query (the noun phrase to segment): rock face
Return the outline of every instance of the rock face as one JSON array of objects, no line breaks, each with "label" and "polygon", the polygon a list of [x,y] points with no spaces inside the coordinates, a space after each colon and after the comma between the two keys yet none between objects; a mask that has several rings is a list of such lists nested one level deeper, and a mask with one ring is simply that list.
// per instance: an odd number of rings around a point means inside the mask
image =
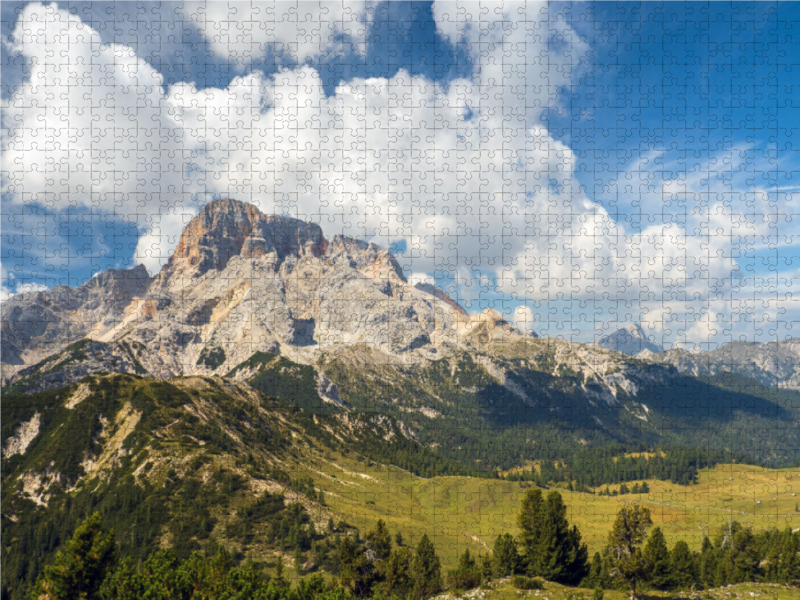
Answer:
[{"label": "rock face", "polygon": [[341,236],[326,240],[319,226],[288,217],[265,215],[252,205],[231,200],[211,201],[185,228],[173,256],[153,279],[144,268],[104,272],[78,288],[61,288],[15,297],[2,305],[2,357],[5,378],[83,339],[112,344],[124,343],[136,351],[135,360],[151,375],[161,378],[197,373],[226,372],[258,351],[277,352],[308,365],[320,352],[340,346],[362,345],[412,362],[466,343],[478,344],[504,336],[522,335],[493,311],[471,316],[439,289],[411,286],[392,253],[375,245]]},{"label": "rock face", "polygon": [[786,340],[764,343],[733,342],[711,351],[700,353],[691,353],[681,349],[671,350],[650,360],[667,363],[675,367],[681,372],[697,376],[712,376],[727,372],[740,374],[754,379],[765,386],[800,390],[800,337]]},{"label": "rock face", "polygon": [[613,333],[598,340],[594,344],[595,346],[601,348],[635,356],[642,355],[643,358],[650,358],[652,354],[656,354],[662,352],[663,348],[659,345],[652,343],[640,324],[634,324],[620,329]]},{"label": "rock face", "polygon": [[2,362],[6,373],[8,366],[19,368],[35,363],[75,342],[87,337],[101,336],[125,318],[125,312],[135,298],[144,295],[151,283],[151,279],[143,265],[129,270],[109,270],[96,276],[77,288],[62,286],[46,291],[29,293],[13,297],[2,305],[1,335],[2,339]]}]

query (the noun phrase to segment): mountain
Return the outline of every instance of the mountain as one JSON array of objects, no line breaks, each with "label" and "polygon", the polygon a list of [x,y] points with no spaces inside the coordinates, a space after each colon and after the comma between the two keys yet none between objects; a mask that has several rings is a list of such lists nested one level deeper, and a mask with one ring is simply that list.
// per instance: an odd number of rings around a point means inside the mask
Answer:
[{"label": "mountain", "polygon": [[670,350],[659,356],[651,357],[654,361],[674,366],[683,373],[704,377],[713,376],[726,373],[736,373],[750,378],[765,386],[800,390],[800,337],[786,340],[764,343],[742,342],[732,342],[713,350],[700,353],[694,353],[679,349]]},{"label": "mountain", "polygon": [[[335,537],[349,531],[347,523],[330,524],[334,514],[320,492],[323,479],[336,493],[335,504],[361,516],[370,502],[382,509],[395,492],[385,487],[366,495],[364,465],[376,463],[390,477],[404,470],[421,476],[468,475],[488,478],[536,462],[526,476],[542,484],[574,482],[583,487],[654,477],[678,483],[691,482],[702,467],[724,460],[783,466],[800,461],[800,391],[776,387],[781,380],[794,381],[795,344],[735,346],[708,357],[673,351],[656,354],[640,327],[631,327],[591,346],[543,338],[518,330],[492,308],[471,315],[442,290],[426,284],[410,285],[394,255],[378,246],[342,236],[326,238],[319,226],[283,216],[267,216],[246,203],[223,200],[209,203],[185,228],[173,256],[153,278],[141,267],[103,272],[83,285],[19,295],[2,304],[2,478],[3,584],[17,599],[25,595],[17,580],[31,581],[48,556],[88,513],[96,510],[121,533],[121,553],[137,560],[156,547],[173,546],[182,557],[219,543],[259,560],[281,556],[334,572]],[[738,373],[730,356],[744,366],[757,355],[758,369]],[[780,428],[781,436],[762,435]]]},{"label": "mountain", "polygon": [[602,337],[594,343],[596,347],[615,351],[634,356],[642,355],[649,358],[653,354],[661,353],[664,349],[659,345],[652,343],[647,335],[641,325],[637,323],[621,328],[609,335]]},{"label": "mountain", "polygon": [[[336,538],[352,529],[330,506],[310,476],[326,472],[330,482],[341,482],[342,494],[361,494],[362,507],[364,491],[351,477],[367,459],[396,465],[423,476],[439,473],[468,474],[461,465],[450,464],[403,435],[399,423],[385,416],[343,413],[321,416],[299,410],[244,385],[217,378],[193,376],[161,381],[129,375],[94,375],[68,387],[28,395],[3,394],[2,406],[2,566],[2,596],[20,600],[52,553],[87,515],[96,512],[116,531],[120,554],[138,560],[168,544],[182,559],[214,542],[262,562],[281,556],[289,563],[300,553],[309,568],[335,571]],[[337,523],[333,530],[329,524],[334,516]]]},{"label": "mountain", "polygon": [[[152,278],[142,267],[104,272],[78,288],[61,288],[17,296],[2,305],[3,384],[5,393],[38,393],[75,384],[91,374],[122,373],[164,381],[183,376],[221,376],[318,414],[377,412],[397,420],[406,436],[443,457],[479,469],[507,468],[546,456],[563,457],[586,445],[672,445],[742,451],[753,460],[779,463],[796,456],[800,439],[793,429],[797,417],[792,402],[779,403],[764,389],[708,381],[725,370],[698,367],[682,355],[667,353],[640,360],[625,353],[660,351],[636,324],[588,346],[520,332],[492,308],[471,315],[440,289],[424,284],[410,285],[394,255],[378,246],[342,236],[327,239],[319,226],[288,217],[266,215],[250,204],[223,199],[208,204],[187,225],[169,262]],[[787,436],[749,445],[742,436],[747,424],[767,428],[777,420],[791,429]]]},{"label": "mountain", "polygon": [[[327,241],[318,225],[287,217],[265,215],[251,205],[230,200],[212,201],[187,225],[170,260],[153,279],[142,267],[105,273],[77,288],[61,288],[17,296],[2,306],[3,372],[8,384],[16,373],[84,338],[114,345],[127,344],[145,372],[161,379],[190,374],[225,373],[259,351],[277,352],[304,364],[312,364],[321,352],[360,344],[411,361],[434,357],[457,347],[490,339],[525,336],[491,309],[470,317],[458,304],[433,286],[411,286],[391,253],[375,245],[338,235]],[[128,349],[116,349],[116,355],[126,354]]]}]

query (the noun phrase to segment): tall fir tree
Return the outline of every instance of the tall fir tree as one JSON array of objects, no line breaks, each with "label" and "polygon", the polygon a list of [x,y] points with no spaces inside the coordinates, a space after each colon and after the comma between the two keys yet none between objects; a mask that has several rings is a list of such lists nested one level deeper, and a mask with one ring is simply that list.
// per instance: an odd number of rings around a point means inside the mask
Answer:
[{"label": "tall fir tree", "polygon": [[684,540],[680,540],[675,543],[673,548],[670,552],[669,558],[673,587],[680,590],[687,590],[698,583],[698,571],[696,557],[690,550],[688,545]]},{"label": "tall fir tree", "polygon": [[660,527],[655,527],[650,533],[643,552],[647,565],[648,572],[647,579],[650,585],[657,590],[666,590],[670,589],[674,586],[673,575],[671,568],[668,548],[662,531]]},{"label": "tall fir tree", "polygon": [[525,570],[529,575],[534,576],[539,574],[539,560],[538,553],[542,530],[542,525],[544,509],[544,501],[542,491],[537,488],[527,490],[522,502],[520,513],[517,520],[520,531],[519,539],[522,560]]},{"label": "tall fir tree", "polygon": [[608,541],[607,552],[612,568],[612,574],[618,575],[626,581],[630,587],[632,598],[636,598],[638,584],[647,577],[647,563],[641,550],[641,546],[652,523],[650,512],[648,508],[635,504],[621,507],[613,526]]},{"label": "tall fir tree", "polygon": [[413,596],[418,599],[421,599],[439,592],[442,588],[441,563],[439,558],[432,543],[426,534],[424,533],[417,546],[412,568],[415,581]]}]

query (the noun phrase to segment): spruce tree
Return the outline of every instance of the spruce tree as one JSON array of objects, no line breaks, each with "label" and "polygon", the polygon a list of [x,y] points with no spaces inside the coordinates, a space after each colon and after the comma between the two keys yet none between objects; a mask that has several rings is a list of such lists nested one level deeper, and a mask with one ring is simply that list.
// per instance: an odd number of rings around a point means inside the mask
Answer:
[{"label": "spruce tree", "polygon": [[566,515],[566,508],[560,493],[553,491],[547,497],[544,507],[538,544],[536,551],[537,559],[536,564],[537,568],[534,574],[558,583],[577,585],[585,575],[587,571],[588,552],[586,546],[582,544],[580,534],[576,527],[570,528]]},{"label": "spruce tree", "polygon": [[687,543],[682,540],[678,540],[669,555],[672,578],[672,582],[675,588],[682,591],[690,590],[692,586],[697,584],[698,576],[697,564],[694,555],[690,550]]},{"label": "spruce tree", "polygon": [[426,534],[423,534],[417,547],[412,569],[415,581],[413,596],[418,599],[421,599],[439,592],[442,588],[441,563],[433,545]]},{"label": "spruce tree", "polygon": [[652,523],[649,509],[638,505],[621,507],[609,536],[607,551],[613,574],[620,576],[629,584],[632,597],[636,598],[637,584],[647,577],[647,563],[640,548]]},{"label": "spruce tree", "polygon": [[537,488],[527,490],[522,503],[520,512],[517,520],[520,531],[519,540],[521,548],[521,553],[525,571],[531,576],[535,576],[539,574],[538,552],[541,535],[544,506],[542,491]]},{"label": "spruce tree", "polygon": [[702,543],[699,564],[699,574],[700,584],[704,587],[713,587],[715,583],[715,576],[717,568],[717,550],[709,538],[705,536]]},{"label": "spruce tree", "polygon": [[513,574],[519,570],[520,562],[520,557],[518,553],[516,542],[511,534],[505,533],[498,536],[496,539],[493,552],[493,577],[502,578]]},{"label": "spruce tree", "polygon": [[652,587],[659,590],[667,590],[673,587],[673,580],[669,553],[663,533],[660,527],[656,527],[651,531],[644,549],[644,556],[648,567],[647,579]]}]

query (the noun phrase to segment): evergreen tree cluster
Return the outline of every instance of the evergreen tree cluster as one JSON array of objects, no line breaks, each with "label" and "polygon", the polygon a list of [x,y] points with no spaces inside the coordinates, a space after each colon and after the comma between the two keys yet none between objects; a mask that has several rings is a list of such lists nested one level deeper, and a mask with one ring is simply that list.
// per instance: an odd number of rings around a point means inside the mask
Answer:
[{"label": "evergreen tree cluster", "polygon": [[[566,449],[559,455],[547,460],[541,460],[538,469],[510,474],[505,478],[514,481],[530,481],[542,486],[552,483],[565,482],[578,491],[586,491],[591,487],[649,479],[656,479],[682,485],[689,485],[696,482],[699,470],[726,462],[737,462],[737,457],[724,452],[703,449],[677,448],[647,452],[647,446],[635,449],[619,444],[572,450]],[[622,493],[646,493],[646,490],[632,491]]]},{"label": "evergreen tree cluster", "polygon": [[[243,562],[223,549],[181,558],[175,548],[154,550],[144,560],[120,559],[114,536],[102,528],[99,512],[84,521],[43,570],[29,596],[38,600],[186,599],[341,600],[360,598],[389,598],[421,600],[441,592],[446,585],[455,591],[475,588],[487,580],[509,577],[518,589],[541,589],[543,580],[594,589],[593,599],[602,600],[605,589],[629,589],[633,599],[642,588],[669,591],[711,588],[745,582],[770,582],[794,585],[800,584],[800,533],[775,529],[756,532],[733,519],[712,538],[705,536],[701,550],[693,552],[685,541],[677,539],[670,549],[661,527],[653,527],[650,510],[634,503],[625,506],[618,512],[605,548],[590,559],[577,526],[570,526],[562,496],[554,490],[545,495],[538,488],[527,490],[518,515],[519,536],[503,533],[496,538],[492,554],[476,557],[467,550],[460,556],[458,565],[443,577],[441,562],[430,539],[424,534],[414,548],[397,544],[403,536],[392,535],[382,519],[361,539],[357,529],[328,521],[328,539],[336,540],[324,568],[336,577],[327,579],[320,573],[311,574],[292,587],[285,578],[281,557],[272,576],[250,561]],[[254,505],[242,510],[257,521],[259,515],[296,514],[287,520],[288,531],[307,525],[310,536],[304,540],[295,533],[284,533],[284,549],[296,549],[295,568],[302,575],[303,552],[314,549],[313,525],[279,495],[266,494]]]},{"label": "evergreen tree cluster", "polygon": [[630,587],[633,593],[640,584],[656,590],[673,591],[711,588],[746,582],[765,582],[795,585],[800,583],[800,534],[788,528],[782,531],[775,529],[756,532],[732,519],[714,538],[705,537],[700,551],[692,552],[685,540],[677,540],[670,550],[661,527],[654,527],[646,537],[642,532],[651,524],[647,509],[635,507],[638,513],[634,514],[634,508],[621,510],[604,552],[595,553],[589,568],[589,573],[580,585],[587,587],[604,589]]}]

